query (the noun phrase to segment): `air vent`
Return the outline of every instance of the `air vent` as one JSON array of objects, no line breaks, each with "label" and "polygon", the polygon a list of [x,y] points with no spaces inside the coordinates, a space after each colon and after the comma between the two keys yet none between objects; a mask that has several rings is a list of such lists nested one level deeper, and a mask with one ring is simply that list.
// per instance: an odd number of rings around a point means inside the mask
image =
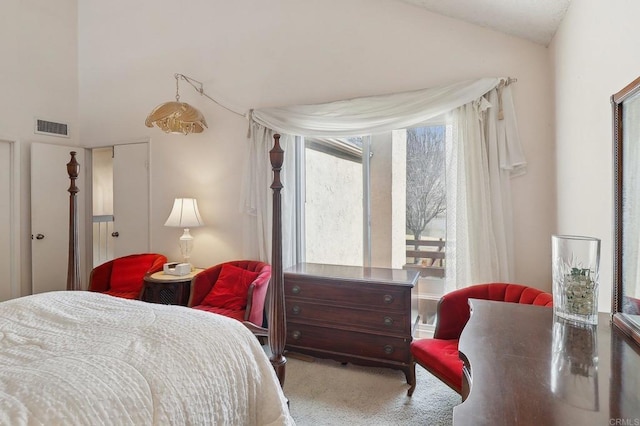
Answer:
[{"label": "air vent", "polygon": [[39,134],[61,137],[69,138],[69,125],[64,123],[60,123],[48,121],[40,119],[35,119],[35,128],[34,133]]}]

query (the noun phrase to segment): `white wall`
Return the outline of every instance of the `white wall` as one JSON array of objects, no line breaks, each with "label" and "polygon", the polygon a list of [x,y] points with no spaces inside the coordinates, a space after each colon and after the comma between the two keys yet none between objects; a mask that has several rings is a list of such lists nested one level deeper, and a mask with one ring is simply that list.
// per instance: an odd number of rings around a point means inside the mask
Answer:
[{"label": "white wall", "polygon": [[601,278],[599,310],[604,311],[610,310],[611,301],[613,225],[612,121],[610,97],[640,75],[640,27],[636,21],[640,13],[640,3],[624,0],[613,0],[605,2],[597,0],[581,0],[572,2],[568,13],[550,47],[555,73],[556,132],[557,146],[556,152],[558,224],[557,232],[562,233],[596,236],[602,239],[601,256]]},{"label": "white wall", "polygon": [[181,100],[192,103],[203,111],[211,128],[205,133],[187,137],[167,135],[142,125],[151,108],[174,97],[174,72],[183,73],[204,82],[206,92],[242,110],[257,107],[320,102],[415,89],[486,76],[517,76],[514,95],[523,143],[529,164],[529,173],[513,181],[516,222],[516,280],[550,290],[550,236],[555,227],[552,82],[547,48],[519,39],[436,15],[397,0],[276,0],[268,2],[253,0],[193,0],[187,4],[166,0],[140,2],[116,1],[79,1],[79,67],[81,142],[92,147],[147,137],[151,139],[152,219],[152,249],[176,257],[174,230],[162,226],[176,195],[196,196],[207,226],[193,231],[196,241],[193,263],[205,266],[242,255],[242,231],[238,213],[242,164],[246,153],[246,121],[199,96],[187,84],[181,84]]},{"label": "white wall", "polygon": [[[22,295],[31,293],[30,232],[30,180],[29,155],[31,142],[71,145],[78,145],[77,7],[77,0],[3,0],[0,30],[0,59],[0,90],[2,102],[0,102],[0,138],[16,144],[19,187],[16,192],[20,194],[19,200],[20,252],[18,258],[20,274],[20,290]],[[34,121],[35,117],[57,122],[70,123],[71,139],[34,134]],[[62,164],[61,173],[65,170]]]}]

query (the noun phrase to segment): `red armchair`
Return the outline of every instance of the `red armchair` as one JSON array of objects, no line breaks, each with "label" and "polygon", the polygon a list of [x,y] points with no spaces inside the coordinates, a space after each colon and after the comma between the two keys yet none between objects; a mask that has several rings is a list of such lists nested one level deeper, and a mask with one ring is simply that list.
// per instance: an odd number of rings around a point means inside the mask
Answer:
[{"label": "red armchair", "polygon": [[88,289],[90,291],[105,293],[113,296],[131,299],[140,299],[142,295],[144,280],[144,276],[158,271],[162,270],[163,264],[167,262],[167,258],[163,255],[154,253],[144,253],[140,254],[134,254],[117,258],[106,262],[94,268],[90,275]]},{"label": "red armchair", "polygon": [[224,263],[208,268],[194,277],[188,306],[192,308],[219,314],[242,321],[248,321],[259,327],[263,326],[264,307],[267,290],[271,274],[271,266],[264,262],[249,260],[238,260]]},{"label": "red armchair", "polygon": [[[411,344],[411,353],[414,361],[413,366],[417,363],[426,369],[457,392],[462,395],[462,377],[463,361],[459,358],[458,343],[462,331],[470,317],[470,308],[468,302],[470,298],[517,303],[552,307],[553,298],[551,294],[534,288],[516,284],[500,283],[489,283],[476,285],[460,289],[444,295],[437,304],[437,321],[434,333],[434,338],[414,340]],[[409,397],[413,392],[415,386],[408,390]]]}]

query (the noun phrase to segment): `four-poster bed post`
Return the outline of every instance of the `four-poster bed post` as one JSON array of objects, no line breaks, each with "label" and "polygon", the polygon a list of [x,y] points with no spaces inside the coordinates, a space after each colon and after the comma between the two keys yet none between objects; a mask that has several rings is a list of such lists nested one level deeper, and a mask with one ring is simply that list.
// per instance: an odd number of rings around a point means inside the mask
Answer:
[{"label": "four-poster bed post", "polygon": [[282,230],[281,191],[283,187],[280,176],[284,158],[284,151],[279,145],[280,134],[274,134],[274,145],[269,154],[274,176],[271,187],[273,191],[273,205],[272,246],[272,274],[270,290],[270,295],[268,335],[269,346],[271,351],[271,361],[281,385],[284,385],[286,359],[283,355],[286,338],[286,329],[284,299],[284,283],[282,253]]},{"label": "four-poster bed post", "polygon": [[78,232],[77,209],[77,194],[80,190],[76,185],[76,180],[79,175],[80,166],[76,159],[76,151],[70,151],[71,160],[66,166],[70,181],[70,187],[67,189],[70,195],[69,234],[68,272],[67,273],[67,290],[81,290],[80,278],[79,255],[79,241]]}]

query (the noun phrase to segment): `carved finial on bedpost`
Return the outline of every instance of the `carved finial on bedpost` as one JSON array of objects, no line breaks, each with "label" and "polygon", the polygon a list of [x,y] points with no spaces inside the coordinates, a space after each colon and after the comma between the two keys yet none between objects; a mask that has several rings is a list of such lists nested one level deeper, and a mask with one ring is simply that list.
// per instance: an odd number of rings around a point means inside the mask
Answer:
[{"label": "carved finial on bedpost", "polygon": [[77,152],[71,151],[71,159],[67,165],[67,170],[70,180],[70,186],[68,190],[70,194],[69,234],[69,252],[68,261],[67,284],[67,290],[81,290],[80,280],[79,253],[77,210],[77,193],[80,191],[75,182],[79,175],[80,166],[75,157]]},{"label": "carved finial on bedpost", "polygon": [[270,349],[272,354],[270,359],[282,387],[284,383],[286,359],[283,355],[286,339],[286,323],[284,301],[284,282],[282,260],[282,248],[281,191],[283,187],[280,177],[284,156],[284,152],[279,143],[280,135],[274,133],[274,145],[270,153],[270,159],[274,175],[271,187],[273,191],[273,216],[272,251],[272,279],[270,289],[270,295],[268,335]]},{"label": "carved finial on bedpost", "polygon": [[274,134],[274,145],[270,153],[270,159],[272,167],[274,174],[274,179],[271,187],[275,192],[276,188],[279,192],[283,187],[280,177],[280,173],[282,168],[284,157],[284,151],[279,144],[280,134]]}]

